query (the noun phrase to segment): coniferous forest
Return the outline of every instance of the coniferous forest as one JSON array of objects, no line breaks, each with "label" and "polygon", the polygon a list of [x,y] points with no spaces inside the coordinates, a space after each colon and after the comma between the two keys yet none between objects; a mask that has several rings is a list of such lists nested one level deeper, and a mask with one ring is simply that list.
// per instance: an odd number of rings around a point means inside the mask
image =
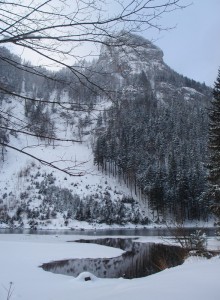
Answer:
[{"label": "coniferous forest", "polygon": [[125,181],[136,195],[141,194],[141,199],[149,198],[149,206],[154,210],[156,214],[165,217],[170,214],[182,219],[206,218],[206,209],[207,201],[204,196],[206,181],[206,173],[205,162],[206,158],[207,126],[207,119],[205,107],[201,108],[193,103],[172,102],[171,106],[166,107],[156,103],[154,97],[147,95],[135,101],[127,99],[121,102],[120,107],[116,107],[108,114],[106,131],[98,137],[95,149],[95,162],[105,171],[111,172],[121,180]]}]

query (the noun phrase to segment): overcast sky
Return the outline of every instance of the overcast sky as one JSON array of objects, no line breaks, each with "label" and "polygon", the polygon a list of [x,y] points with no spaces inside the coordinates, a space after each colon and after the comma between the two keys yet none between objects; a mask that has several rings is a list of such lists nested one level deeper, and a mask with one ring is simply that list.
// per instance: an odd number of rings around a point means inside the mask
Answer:
[{"label": "overcast sky", "polygon": [[[155,35],[155,41],[154,43],[162,49],[164,53],[164,61],[172,68],[179,73],[184,75],[197,81],[204,82],[208,85],[212,86],[217,77],[218,69],[220,66],[220,0],[192,0],[192,5],[182,10],[173,12],[173,13],[163,17],[164,24],[172,25],[176,25],[175,29],[163,32],[159,35]],[[144,36],[151,39],[150,33],[145,32]]]},{"label": "overcast sky", "polygon": [[[212,87],[217,77],[218,69],[220,66],[220,0],[181,0],[181,4],[192,3],[188,8],[175,11],[162,16],[158,23],[168,27],[175,26],[173,30],[164,31],[160,33],[149,30],[140,34],[152,41],[164,51],[164,61],[172,68],[179,73],[197,81],[203,82]],[[42,64],[41,60],[37,59],[33,61],[33,52],[29,57],[28,52],[22,51],[23,55],[27,60],[31,60],[34,64]],[[114,11],[114,7],[110,8]]]}]

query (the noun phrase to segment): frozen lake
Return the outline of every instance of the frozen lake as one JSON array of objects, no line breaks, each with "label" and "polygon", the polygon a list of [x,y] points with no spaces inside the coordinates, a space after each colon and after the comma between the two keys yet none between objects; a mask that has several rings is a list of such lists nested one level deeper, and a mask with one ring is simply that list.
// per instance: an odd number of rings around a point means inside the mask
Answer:
[{"label": "frozen lake", "polygon": [[[158,228],[137,228],[131,229],[123,228],[121,229],[88,229],[90,230],[84,229],[78,229],[70,230],[72,229],[56,230],[46,230],[12,229],[0,229],[0,234],[30,234],[51,235],[76,235],[99,236],[159,236],[157,237],[166,236],[174,236],[176,233],[176,229]],[[183,230],[189,234],[197,230],[202,230],[206,235],[210,237],[214,237],[215,235],[216,228],[212,227],[205,228],[203,227],[189,227]]]}]

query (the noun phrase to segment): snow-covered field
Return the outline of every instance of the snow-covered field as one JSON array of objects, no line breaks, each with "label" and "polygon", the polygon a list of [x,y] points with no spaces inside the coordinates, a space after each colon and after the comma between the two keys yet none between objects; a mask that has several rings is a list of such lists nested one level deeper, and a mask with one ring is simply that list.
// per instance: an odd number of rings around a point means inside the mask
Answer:
[{"label": "snow-covered field", "polygon": [[[51,235],[47,236],[39,235],[14,235],[0,234],[0,300],[7,299],[7,292],[10,282],[12,282],[13,291],[11,299],[34,300],[71,300],[75,299],[80,300],[97,300],[101,299],[110,300],[128,300],[132,299],[147,300],[145,299],[154,300],[219,300],[220,298],[220,287],[219,283],[220,273],[220,258],[216,257],[210,260],[198,258],[189,258],[183,265],[163,271],[159,273],[143,278],[129,280],[120,278],[118,279],[100,279],[93,276],[91,281],[84,281],[85,274],[81,274],[76,278],[63,275],[59,275],[43,271],[39,266],[43,263],[55,260],[68,258],[103,257],[111,257],[120,255],[123,250],[92,244],[65,243],[68,241],[81,238],[79,236]],[[220,242],[210,238],[209,243],[210,247],[220,249]],[[149,241],[162,242],[159,238],[149,237],[142,237],[140,241]]]}]

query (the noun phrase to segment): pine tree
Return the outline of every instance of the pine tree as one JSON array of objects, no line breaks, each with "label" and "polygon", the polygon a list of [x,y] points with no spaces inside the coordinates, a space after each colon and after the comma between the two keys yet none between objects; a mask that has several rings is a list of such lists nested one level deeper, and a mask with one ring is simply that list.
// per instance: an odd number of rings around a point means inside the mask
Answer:
[{"label": "pine tree", "polygon": [[212,209],[216,216],[220,219],[220,70],[219,68],[218,76],[214,86],[213,93],[213,98],[211,102],[211,106],[209,116],[209,163],[208,167],[209,171],[209,178],[208,176],[209,184],[209,188],[211,199],[213,204]]}]

